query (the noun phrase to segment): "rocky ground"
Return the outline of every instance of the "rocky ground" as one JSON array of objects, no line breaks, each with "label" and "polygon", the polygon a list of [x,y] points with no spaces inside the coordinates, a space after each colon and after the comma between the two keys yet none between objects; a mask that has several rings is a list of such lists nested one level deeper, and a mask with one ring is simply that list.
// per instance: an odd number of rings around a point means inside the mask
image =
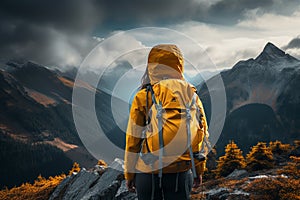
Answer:
[{"label": "rocky ground", "polygon": [[[283,174],[279,174],[275,168],[271,170],[265,170],[249,173],[245,170],[236,170],[225,178],[214,179],[205,181],[201,187],[193,189],[191,195],[191,199],[202,199],[213,200],[226,199],[230,200],[265,199],[300,199],[299,189],[299,180],[294,180],[294,182],[287,181],[289,177]],[[79,172],[67,177],[61,183],[54,191],[49,199],[49,200],[72,199],[77,200],[135,200],[137,198],[135,193],[131,193],[126,189],[123,173],[123,161],[120,159],[115,159],[107,168],[97,165],[94,168],[89,170],[83,169]],[[290,191],[286,191],[285,187],[290,188]],[[284,194],[285,192],[292,195]]]},{"label": "rocky ground", "polygon": [[115,159],[107,168],[97,165],[91,170],[81,169],[81,171],[77,173],[73,173],[73,175],[69,176],[64,180],[61,183],[54,191],[48,200],[67,200],[71,199],[76,200],[104,200],[119,199],[117,200],[126,199],[135,199],[136,195],[133,193],[129,193],[125,186],[124,176],[122,172],[123,170],[123,161],[119,159]]},{"label": "rocky ground", "polygon": [[[277,175],[275,170],[263,171],[258,172],[250,174],[245,170],[236,170],[225,178],[220,178],[215,180],[211,180],[204,182],[202,186],[193,190],[191,195],[191,199],[196,199],[219,200],[239,200],[256,199],[260,199],[255,197],[256,196],[255,192],[251,190],[254,182],[258,182],[264,179],[276,179],[289,178],[284,175]],[[265,198],[260,198],[263,199]]]}]

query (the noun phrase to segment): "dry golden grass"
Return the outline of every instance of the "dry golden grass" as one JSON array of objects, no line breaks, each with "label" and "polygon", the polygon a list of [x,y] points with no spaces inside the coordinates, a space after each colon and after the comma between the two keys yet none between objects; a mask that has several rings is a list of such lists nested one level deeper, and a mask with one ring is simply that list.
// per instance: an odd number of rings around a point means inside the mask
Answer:
[{"label": "dry golden grass", "polygon": [[46,143],[56,147],[60,149],[65,152],[73,149],[78,148],[78,146],[76,145],[67,143],[60,139],[61,138],[56,137],[56,138],[53,139],[55,140],[47,141],[43,142]]},{"label": "dry golden grass", "polygon": [[286,200],[292,200],[300,199],[300,180],[284,178],[262,178],[252,181],[244,190],[250,193],[251,193],[251,199],[254,200],[275,200],[279,199]]},{"label": "dry golden grass", "polygon": [[65,85],[72,88],[74,84],[74,82],[63,77],[59,76],[58,75],[58,79]]},{"label": "dry golden grass", "polygon": [[0,199],[3,200],[41,200],[48,199],[53,191],[60,182],[67,176],[63,174],[58,176],[57,176],[46,179],[41,176],[40,176],[35,180],[33,184],[27,183],[25,183],[18,187],[15,187],[11,189],[5,189],[0,191]]},{"label": "dry golden grass", "polygon": [[[21,186],[8,189],[7,188],[0,191],[0,200],[44,200],[49,199],[49,198],[51,194],[54,190],[61,182],[62,180],[66,178],[66,174],[62,174],[54,177],[49,176],[48,180],[40,175],[34,182],[33,184],[27,183],[22,184]],[[80,171],[81,170],[79,164],[75,162],[73,165],[72,169],[69,171],[69,175],[71,175],[75,172],[76,173]]]},{"label": "dry golden grass", "polygon": [[262,200],[266,199],[271,200],[278,200],[276,199],[285,200],[300,200],[300,181],[299,177],[300,173],[300,157],[291,157],[292,161],[286,166],[282,169],[278,170],[278,174],[283,174],[288,175],[288,178],[281,177],[275,178],[264,178],[255,180],[250,183],[244,190],[251,193],[251,199],[256,200]]},{"label": "dry golden grass", "polygon": [[204,193],[200,193],[198,194],[193,194],[189,197],[191,197],[191,200],[205,200],[206,199],[206,195]]},{"label": "dry golden grass", "polygon": [[54,99],[41,93],[34,90],[28,89],[26,89],[27,94],[33,99],[37,102],[47,107],[47,106],[52,105],[56,103],[57,103]]},{"label": "dry golden grass", "polygon": [[245,183],[248,179],[249,178],[245,178],[241,180],[227,180],[223,182],[220,184],[218,185],[221,187],[230,189],[234,189],[239,188],[243,185],[245,184]]},{"label": "dry golden grass", "polygon": [[97,165],[103,166],[103,167],[107,168],[108,167],[107,163],[103,160],[98,160]]},{"label": "dry golden grass", "polygon": [[75,163],[74,161],[72,169],[69,171],[69,175],[72,175],[73,173],[77,173],[81,170],[79,165],[76,161]]},{"label": "dry golden grass", "polygon": [[291,161],[291,162],[287,163],[289,164],[283,168],[284,169],[278,170],[279,175],[280,174],[284,174],[290,176],[291,176],[296,179],[300,179],[300,157],[292,156],[290,157]]}]

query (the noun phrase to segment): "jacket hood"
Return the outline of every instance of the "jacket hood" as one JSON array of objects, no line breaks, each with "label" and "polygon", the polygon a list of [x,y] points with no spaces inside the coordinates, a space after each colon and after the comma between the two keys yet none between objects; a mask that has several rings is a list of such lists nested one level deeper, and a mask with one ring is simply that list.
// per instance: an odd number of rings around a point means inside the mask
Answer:
[{"label": "jacket hood", "polygon": [[162,80],[171,78],[184,80],[183,73],[184,69],[183,62],[183,58],[182,54],[180,50],[176,45],[168,44],[159,44],[161,45],[154,46],[151,50],[148,57],[148,73],[150,81],[152,85]]}]

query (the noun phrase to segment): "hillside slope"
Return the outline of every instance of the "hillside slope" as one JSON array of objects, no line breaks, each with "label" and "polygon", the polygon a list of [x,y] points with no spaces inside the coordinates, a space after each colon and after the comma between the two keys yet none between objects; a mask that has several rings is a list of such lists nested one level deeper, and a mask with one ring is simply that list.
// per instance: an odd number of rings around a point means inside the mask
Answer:
[{"label": "hillside slope", "polygon": [[[45,67],[30,61],[9,61],[0,71],[0,135],[1,151],[0,156],[3,163],[0,167],[0,187],[5,185],[9,187],[19,184],[26,181],[32,181],[40,174],[46,176],[59,174],[69,169],[72,165],[72,161],[80,161],[83,166],[91,167],[96,161],[89,154],[82,145],[76,131],[75,125],[73,121],[71,104],[72,98],[73,80],[61,76]],[[89,88],[82,85],[84,90],[89,91]]]}]

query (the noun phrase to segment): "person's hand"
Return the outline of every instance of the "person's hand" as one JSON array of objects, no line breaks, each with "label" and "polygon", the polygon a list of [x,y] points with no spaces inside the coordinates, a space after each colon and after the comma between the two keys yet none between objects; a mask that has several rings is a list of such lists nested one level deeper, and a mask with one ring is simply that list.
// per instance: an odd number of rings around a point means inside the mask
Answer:
[{"label": "person's hand", "polygon": [[194,188],[198,188],[202,183],[202,175],[200,175],[196,178],[194,178],[193,187]]},{"label": "person's hand", "polygon": [[135,185],[134,180],[126,180],[126,185],[129,192],[135,192],[136,188],[135,190]]}]

